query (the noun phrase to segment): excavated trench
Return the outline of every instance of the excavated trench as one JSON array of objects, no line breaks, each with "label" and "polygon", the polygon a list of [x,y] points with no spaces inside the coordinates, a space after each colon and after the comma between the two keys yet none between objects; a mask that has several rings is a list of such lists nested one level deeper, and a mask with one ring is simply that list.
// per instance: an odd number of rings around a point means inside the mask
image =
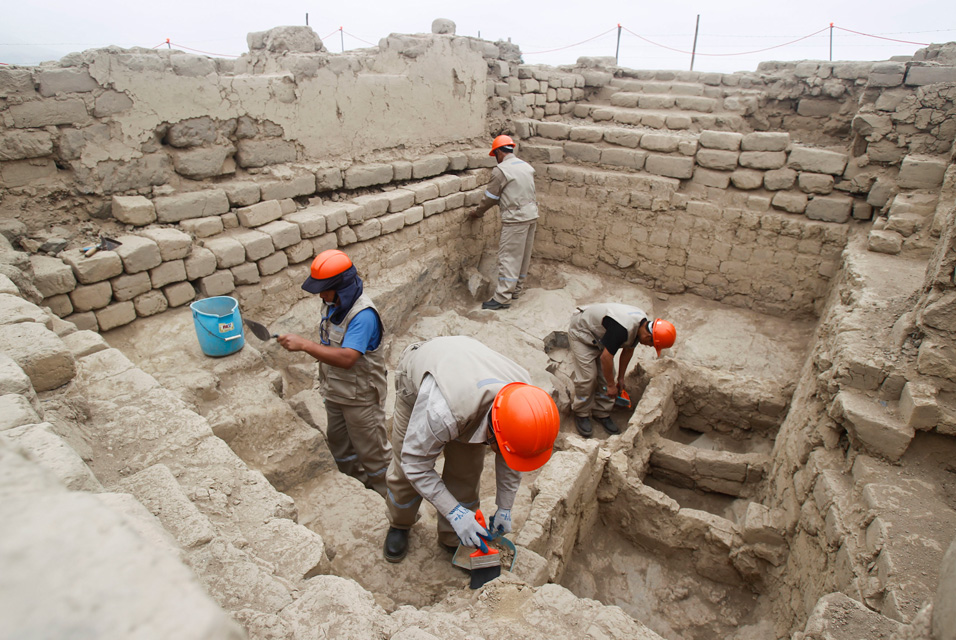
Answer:
[{"label": "excavated trench", "polygon": [[[666,359],[655,360],[651,349],[637,350],[627,384],[635,406],[613,412],[623,435],[610,437],[598,427],[590,442],[579,438],[565,410],[556,451],[585,451],[596,460],[621,451],[630,461],[622,467],[625,488],[609,499],[608,472],[577,498],[579,529],[568,553],[548,557],[548,577],[582,596],[617,605],[667,638],[760,637],[762,598],[754,575],[744,579],[726,564],[711,572],[701,557],[722,553],[719,549],[700,550],[681,538],[681,517],[703,513],[716,520],[705,525],[718,531],[740,520],[760,486],[776,428],[782,419],[813,328],[810,324],[766,316],[690,296],[667,296],[565,265],[541,261],[534,266],[528,293],[510,309],[500,312],[482,311],[463,285],[450,283],[444,298],[434,296],[407,316],[407,326],[393,329],[387,344],[390,370],[408,343],[440,335],[464,334],[476,337],[527,367],[535,383],[554,390],[563,409],[570,373],[566,350],[549,342],[549,335],[564,331],[575,306],[600,301],[624,301],[676,322],[679,340]],[[302,420],[320,431],[325,427],[321,401],[309,390],[313,364],[300,354],[285,353],[275,342],[261,343],[250,335],[242,352],[225,359],[204,358],[198,348],[186,308],[107,333],[108,341],[194,406],[243,459],[296,501],[299,522],[322,534],[333,573],[356,580],[389,612],[402,605],[428,606],[467,585],[467,577],[435,543],[435,511],[426,504],[412,533],[409,557],[393,566],[380,557],[386,524],[383,498],[335,470],[324,444]],[[314,328],[318,298],[300,301],[270,324],[273,330],[309,334]],[[631,495],[633,487],[655,494],[665,507],[650,520],[664,516],[676,520],[651,536],[646,528],[626,526],[645,517]],[[524,520],[541,504],[535,480],[547,467],[525,477],[515,507],[515,538],[520,545]],[[494,494],[493,456],[488,456],[482,485],[483,507],[490,511]],[[646,424],[648,402],[672,407],[666,419]],[[734,343],[742,330],[747,336],[749,356],[743,366]],[[390,294],[367,282],[371,295],[387,299]],[[663,399],[651,390],[663,381],[670,383]],[[530,575],[519,550],[518,576]],[[275,426],[262,436],[262,423]]]}]

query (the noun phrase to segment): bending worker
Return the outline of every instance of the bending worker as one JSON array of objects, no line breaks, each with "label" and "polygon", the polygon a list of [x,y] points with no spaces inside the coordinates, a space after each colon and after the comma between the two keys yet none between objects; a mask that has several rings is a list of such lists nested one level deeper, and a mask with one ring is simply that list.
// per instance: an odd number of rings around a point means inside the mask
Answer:
[{"label": "bending worker", "polygon": [[487,184],[482,202],[468,215],[473,218],[479,218],[494,205],[498,204],[502,223],[498,254],[498,282],[493,298],[481,304],[483,309],[499,310],[509,307],[512,300],[519,296],[528,273],[538,216],[534,178],[534,170],[529,163],[519,159],[514,155],[515,142],[508,135],[499,135],[494,139],[490,155],[495,157],[498,164],[492,171],[491,181]]},{"label": "bending worker", "polygon": [[[460,542],[469,546],[481,547],[478,535],[489,532],[476,521],[475,512],[479,506],[479,485],[487,445],[496,453],[497,511],[491,519],[489,529],[503,533],[511,532],[511,511],[523,472],[536,469],[548,462],[559,427],[559,412],[549,393],[531,384],[527,370],[470,337],[450,336],[413,344],[404,350],[395,380],[397,394],[392,425],[392,460],[389,467],[387,504],[390,527],[384,544],[384,557],[391,562],[400,562],[407,554],[409,530],[415,522],[423,497],[438,510],[438,543],[453,551]],[[434,467],[438,458],[444,452],[444,468],[440,478]]]},{"label": "bending worker", "polygon": [[327,417],[327,440],[338,470],[356,478],[385,497],[386,491],[385,475],[391,454],[385,426],[386,368],[382,344],[384,328],[379,314],[371,299],[363,293],[363,283],[347,255],[339,250],[326,250],[317,255],[311,264],[311,274],[302,285],[303,290],[320,296],[323,302],[319,328],[320,342],[314,342],[294,334],[284,334],[277,337],[280,346],[290,351],[304,351],[319,361],[319,390],[324,399]]},{"label": "bending worker", "polygon": [[[572,317],[568,333],[574,368],[574,398],[572,405],[577,430],[583,437],[590,437],[593,431],[588,417],[592,414],[610,435],[620,432],[609,416],[615,399],[623,388],[624,376],[637,343],[655,348],[659,358],[662,349],[670,348],[676,340],[676,329],[670,322],[660,319],[650,322],[645,312],[638,308],[616,303],[599,303],[580,308]],[[615,376],[614,355],[620,350],[618,371]]]}]

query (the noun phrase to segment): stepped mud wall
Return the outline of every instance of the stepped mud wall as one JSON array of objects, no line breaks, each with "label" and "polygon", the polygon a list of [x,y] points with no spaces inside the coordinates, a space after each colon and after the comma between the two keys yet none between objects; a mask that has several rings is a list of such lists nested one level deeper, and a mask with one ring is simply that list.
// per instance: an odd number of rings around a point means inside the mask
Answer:
[{"label": "stepped mud wall", "polygon": [[[619,609],[576,598],[564,587],[578,547],[599,527],[668,557],[688,554],[688,573],[760,595],[773,637],[826,638],[848,620],[878,637],[953,639],[954,446],[956,431],[956,164],[956,57],[953,44],[928,47],[908,61],[763,63],[754,73],[720,74],[622,69],[603,57],[560,68],[524,65],[517,46],[440,33],[390,36],[369,50],[331,55],[309,28],[284,27],[249,35],[250,52],[234,62],[164,50],[94,49],[34,68],[0,68],[0,469],[4,531],[5,600],[68,591],[69,574],[36,572],[77,559],[78,618],[88,625],[191,637],[446,637],[473,632],[469,618],[499,615],[480,632],[556,636],[656,637],[645,625]],[[359,263],[389,327],[399,334],[427,309],[462,295],[481,300],[493,281],[496,221],[467,219],[490,175],[489,139],[500,132],[518,138],[518,155],[535,165],[542,216],[534,249],[544,265],[579,268],[652,291],[661,300],[683,293],[743,310],[817,323],[805,358],[788,379],[668,362],[640,370],[631,382],[644,392],[624,434],[601,442],[563,435],[561,450],[535,480],[517,542],[527,563],[474,598],[458,595],[442,577],[421,591],[368,562],[381,538],[324,526],[286,496],[314,476],[341,502],[369,503],[362,489],[334,481],[306,368],[251,348],[216,366],[189,360],[189,374],[146,373],[147,354],[110,348],[142,323],[163,320],[170,337],[190,330],[182,308],[200,296],[235,295],[245,314],[293,330],[309,330],[308,297],[298,288],[315,253],[342,247]],[[36,608],[23,607],[3,621],[17,635],[60,630]],[[363,588],[348,575],[357,567],[369,583],[403,585],[421,601]],[[263,398],[253,418],[235,413],[243,388]],[[735,501],[735,515],[709,513],[693,501]],[[83,255],[102,235],[121,241],[119,248]],[[706,451],[685,441],[690,431],[724,444]],[[731,439],[757,445],[754,450],[724,450]],[[96,536],[108,535],[115,552],[105,553]]]}]

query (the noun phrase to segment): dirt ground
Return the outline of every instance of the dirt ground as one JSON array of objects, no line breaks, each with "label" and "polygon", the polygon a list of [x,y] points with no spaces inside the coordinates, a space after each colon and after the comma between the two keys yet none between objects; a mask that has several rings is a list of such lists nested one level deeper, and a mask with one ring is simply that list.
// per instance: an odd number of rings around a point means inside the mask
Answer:
[{"label": "dirt ground", "polygon": [[[389,367],[393,369],[406,345],[440,335],[469,334],[527,367],[535,383],[551,389],[553,379],[546,369],[550,361],[542,346],[551,331],[564,331],[577,305],[614,300],[640,307],[653,317],[665,317],[677,325],[677,344],[664,354],[688,364],[775,381],[784,387],[795,382],[813,328],[812,324],[771,317],[690,296],[652,294],[639,287],[571,267],[541,262],[533,267],[527,291],[509,310],[484,312],[463,285],[456,286],[443,304],[418,309],[405,328],[395,329],[387,339]],[[451,556],[434,543],[435,511],[426,504],[413,531],[409,557],[399,565],[388,565],[380,555],[387,525],[383,498],[335,471],[328,460],[302,461],[294,450],[278,456],[309,471],[280,475],[290,485],[284,489],[297,502],[299,522],[319,532],[334,555],[332,571],[360,582],[387,611],[406,604],[421,607],[440,601],[449,591],[466,587],[467,575],[450,564]],[[262,419],[263,407],[303,382],[314,364],[303,354],[285,354],[275,341],[262,342],[248,334],[243,352],[224,358],[208,358],[200,351],[188,306],[105,334],[107,341],[127,354],[136,364],[188,399],[202,414],[233,426],[223,430],[228,442],[254,469],[275,452],[256,449],[256,439],[241,438],[244,412]],[[756,603],[753,594],[702,583],[676,559],[665,559],[634,549],[609,533],[600,533],[589,543],[580,546],[563,582],[579,595],[618,605],[668,638],[725,637],[732,629],[754,622],[745,615]],[[271,325],[313,337],[317,297],[301,301]],[[515,527],[518,532],[530,507],[534,474],[527,474],[515,505]],[[493,457],[488,457],[482,485],[483,509],[492,514],[494,490]],[[260,449],[282,441],[281,411],[272,410],[277,432],[261,439]],[[638,348],[631,366],[646,366],[656,356],[651,348]],[[557,447],[574,431],[569,415],[565,417]],[[613,418],[623,427],[630,412],[617,410]],[[224,399],[228,399],[231,422],[222,418]],[[375,282],[366,282],[367,290],[375,297]],[[393,403],[390,396],[386,409],[390,417]],[[596,427],[595,438],[608,437]],[[300,434],[301,424],[288,432]]]}]

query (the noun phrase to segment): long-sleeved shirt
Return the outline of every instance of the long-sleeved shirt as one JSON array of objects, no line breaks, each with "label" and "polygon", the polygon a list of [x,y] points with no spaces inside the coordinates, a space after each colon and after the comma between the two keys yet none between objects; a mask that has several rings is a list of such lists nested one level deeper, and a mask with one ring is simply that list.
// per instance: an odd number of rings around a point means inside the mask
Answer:
[{"label": "long-sleeved shirt", "polygon": [[[447,515],[459,502],[447,488],[435,468],[436,461],[447,443],[460,438],[462,430],[431,374],[426,374],[423,379],[409,420],[403,445],[401,459],[402,470],[420,495],[434,505],[440,514]],[[510,469],[499,452],[495,463],[497,492],[496,503],[498,508],[511,509],[521,481],[521,473]],[[477,444],[488,444],[488,428],[479,428],[467,442]]]}]

